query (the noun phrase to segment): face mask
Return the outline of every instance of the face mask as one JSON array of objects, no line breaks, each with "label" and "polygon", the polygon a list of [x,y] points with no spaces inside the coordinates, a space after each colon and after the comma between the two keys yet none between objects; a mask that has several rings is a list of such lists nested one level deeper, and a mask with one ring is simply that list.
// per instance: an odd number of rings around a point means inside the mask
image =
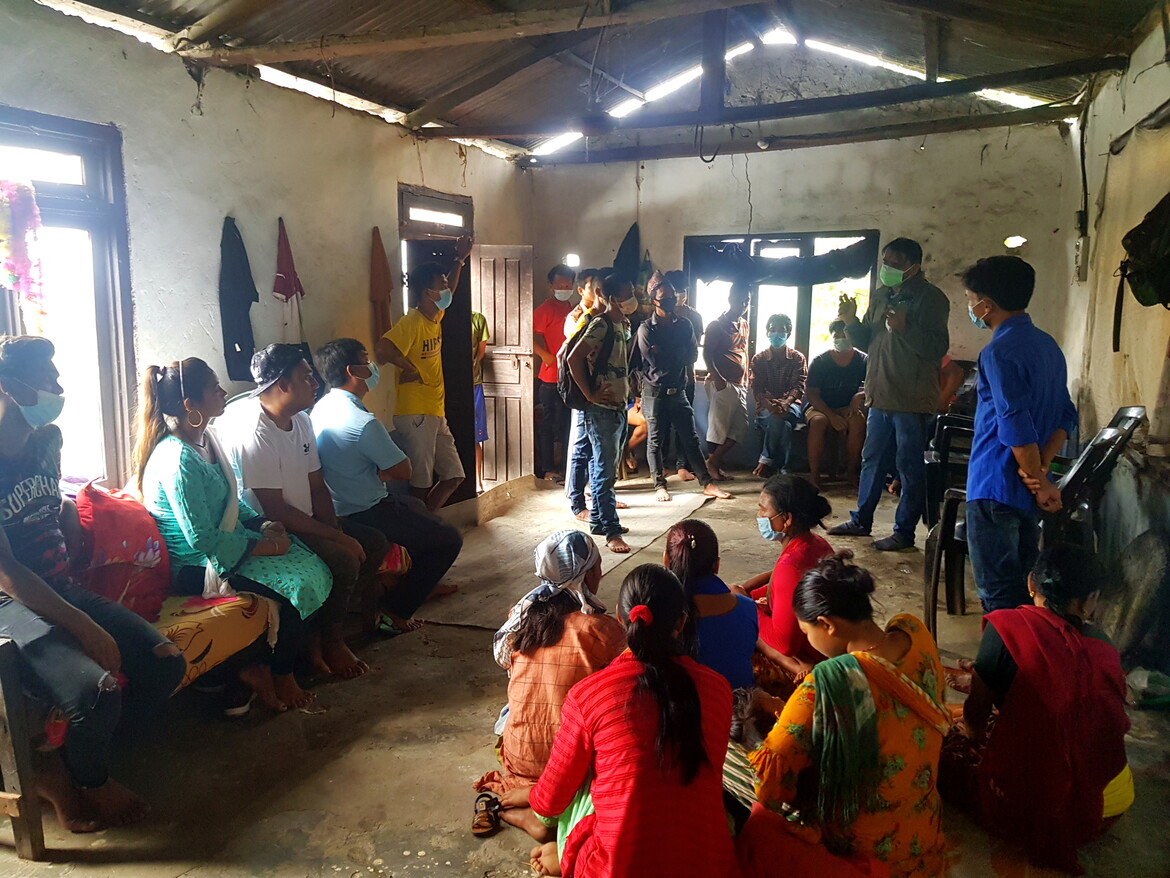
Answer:
[{"label": "face mask", "polygon": [[570,288],[568,289],[557,289],[553,291],[554,296],[558,301],[566,302],[570,300],[574,294],[574,290]]},{"label": "face mask", "polygon": [[879,279],[882,285],[889,287],[894,287],[903,283],[905,272],[893,268],[884,264],[879,267]]},{"label": "face mask", "polygon": [[757,523],[760,534],[765,540],[774,541],[781,541],[785,538],[786,533],[782,531],[778,532],[774,530],[771,524],[772,519],[764,517],[757,517]]},{"label": "face mask", "polygon": [[788,339],[788,335],[783,333],[768,333],[769,344],[774,348],[780,348],[785,346]]},{"label": "face mask", "polygon": [[54,422],[61,413],[64,405],[64,397],[44,390],[37,390],[37,403],[27,406],[16,403],[29,426],[34,429],[43,427]]},{"label": "face mask", "polygon": [[677,299],[665,298],[655,302],[656,306],[662,311],[669,314],[675,311],[677,304]]},{"label": "face mask", "polygon": [[436,303],[437,308],[441,311],[445,311],[451,304],[453,297],[452,291],[448,288],[446,288],[440,291],[439,298]]},{"label": "face mask", "polygon": [[378,385],[380,378],[379,366],[372,360],[367,364],[371,371],[371,374],[368,378],[364,379],[368,390],[372,390]]},{"label": "face mask", "polygon": [[848,338],[833,338],[833,347],[835,351],[842,353],[850,351],[852,348],[852,344]]},{"label": "face mask", "polygon": [[638,310],[639,305],[636,297],[631,296],[628,300],[619,302],[619,308],[622,313],[627,316],[631,315]]},{"label": "face mask", "polygon": [[973,305],[969,303],[968,308],[969,316],[972,323],[977,327],[981,329],[987,329],[989,328],[984,318],[976,317]]}]

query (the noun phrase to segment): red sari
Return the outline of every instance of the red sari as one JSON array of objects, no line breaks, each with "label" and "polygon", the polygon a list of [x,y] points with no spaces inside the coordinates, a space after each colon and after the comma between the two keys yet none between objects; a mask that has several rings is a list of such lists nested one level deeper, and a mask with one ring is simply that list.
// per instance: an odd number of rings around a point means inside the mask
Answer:
[{"label": "red sari", "polygon": [[1019,667],[988,740],[978,775],[979,807],[990,830],[1026,846],[1035,860],[1079,875],[1077,848],[1097,834],[1102,827],[1103,790],[1126,766],[1124,737],[1130,726],[1125,709],[1125,683],[1118,652],[1110,644],[1081,633],[1073,624],[1049,609],[1027,605],[988,614],[985,621],[994,626]]}]

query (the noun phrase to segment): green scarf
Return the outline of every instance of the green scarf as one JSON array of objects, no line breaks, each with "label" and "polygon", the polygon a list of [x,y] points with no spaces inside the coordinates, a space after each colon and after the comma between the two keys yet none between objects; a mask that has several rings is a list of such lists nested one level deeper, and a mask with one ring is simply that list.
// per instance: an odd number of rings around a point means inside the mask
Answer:
[{"label": "green scarf", "polygon": [[865,806],[872,805],[880,781],[877,715],[867,676],[855,656],[847,653],[814,666],[815,701],[811,741],[812,757],[818,769],[817,817],[827,835],[844,834]]}]

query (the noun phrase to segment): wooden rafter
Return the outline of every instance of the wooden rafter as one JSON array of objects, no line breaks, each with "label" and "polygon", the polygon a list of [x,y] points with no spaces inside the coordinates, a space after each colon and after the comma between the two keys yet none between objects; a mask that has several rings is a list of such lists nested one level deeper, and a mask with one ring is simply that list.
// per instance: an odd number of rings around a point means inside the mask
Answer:
[{"label": "wooden rafter", "polygon": [[353,35],[322,35],[319,39],[229,48],[194,48],[180,52],[186,58],[217,66],[234,66],[349,57],[497,42],[566,32],[592,27],[639,24],[753,4],[759,0],[638,0],[608,13],[592,5],[582,14],[580,7],[530,10],[475,16],[435,25],[410,27],[391,32],[375,32]]},{"label": "wooden rafter", "polygon": [[[933,120],[891,124],[840,131],[765,138],[767,152],[922,136],[961,131],[1057,121],[1076,114],[1078,108],[1074,106],[1043,106],[997,114],[980,114]],[[558,153],[547,157],[526,157],[522,159],[525,167],[571,164],[598,164],[616,162],[692,157],[696,155],[695,147],[685,142],[660,145]],[[731,144],[708,145],[708,149],[716,148],[718,155],[753,154],[762,152],[755,139]]]},{"label": "wooden rafter", "polygon": [[[1085,59],[1040,67],[964,78],[946,82],[922,83],[898,88],[796,100],[760,105],[722,108],[715,114],[692,111],[665,113],[640,112],[610,123],[615,130],[633,130],[742,123],[809,116],[851,110],[874,108],[973,93],[986,89],[1002,89],[1043,81],[1125,69],[1129,59],[1119,56]],[[575,130],[581,119],[537,120],[506,122],[484,125],[424,129],[418,133],[425,137],[463,137],[504,138],[553,136]]]},{"label": "wooden rafter", "polygon": [[922,19],[924,39],[924,54],[926,78],[928,82],[937,82],[941,63],[942,21],[936,16],[928,14],[923,14]]},{"label": "wooden rafter", "polygon": [[198,44],[206,40],[229,32],[230,28],[248,20],[272,5],[273,0],[228,0],[191,25],[176,33],[169,41],[171,48],[175,49]]},{"label": "wooden rafter", "polygon": [[705,14],[703,24],[702,63],[703,73],[700,83],[700,113],[718,114],[723,109],[727,78],[726,74],[727,10],[716,10]]}]

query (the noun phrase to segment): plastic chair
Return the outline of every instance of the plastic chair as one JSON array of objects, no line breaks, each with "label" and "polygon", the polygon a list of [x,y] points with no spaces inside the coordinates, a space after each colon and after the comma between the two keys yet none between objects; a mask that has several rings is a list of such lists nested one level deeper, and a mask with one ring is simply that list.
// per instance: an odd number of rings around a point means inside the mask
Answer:
[{"label": "plastic chair", "polygon": [[972,418],[953,414],[943,414],[938,419],[930,448],[925,453],[925,479],[926,501],[924,511],[924,523],[931,529],[939,523],[945,490],[965,486],[967,470],[974,433],[974,422]]},{"label": "plastic chair", "polygon": [[[1102,428],[1071,465],[1057,484],[1062,494],[1062,509],[1058,514],[1042,516],[1042,543],[1066,540],[1092,547],[1094,542],[1093,516],[1120,456],[1147,413],[1143,406],[1120,408],[1108,426]],[[937,637],[937,605],[939,584],[945,569],[947,611],[949,615],[965,614],[965,560],[968,553],[965,532],[957,528],[960,509],[966,498],[966,490],[951,488],[946,491],[939,523],[932,529],[926,543],[924,570],[924,621],[931,633]]]}]

